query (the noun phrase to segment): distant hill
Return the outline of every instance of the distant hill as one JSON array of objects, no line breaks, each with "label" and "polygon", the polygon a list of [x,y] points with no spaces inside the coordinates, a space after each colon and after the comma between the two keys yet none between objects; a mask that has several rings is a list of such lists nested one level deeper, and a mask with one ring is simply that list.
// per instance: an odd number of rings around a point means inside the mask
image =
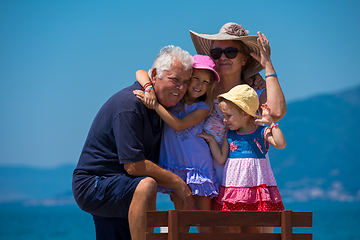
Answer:
[{"label": "distant hill", "polygon": [[287,145],[285,149],[279,150],[272,148],[269,153],[271,162],[279,188],[283,196],[291,201],[305,201],[321,199],[336,201],[360,201],[360,177],[359,173],[360,157],[358,152],[360,141],[360,129],[357,121],[360,117],[360,86],[352,89],[334,94],[314,97],[306,100],[288,104],[288,112],[279,124],[287,140]]},{"label": "distant hill", "polygon": [[[334,94],[319,96],[288,104],[288,111],[286,115],[279,123],[287,141],[287,146],[284,150],[270,149],[270,160],[279,187],[285,202],[303,202],[319,200],[327,200],[341,202],[347,202],[360,201],[360,178],[359,174],[360,158],[357,152],[360,144],[360,131],[357,121],[360,117],[360,86],[352,89]],[[21,167],[0,167],[0,203],[7,202],[21,201],[31,205],[41,204],[43,205],[74,204],[71,192],[71,178],[75,165],[68,165],[53,169],[40,169]]]}]

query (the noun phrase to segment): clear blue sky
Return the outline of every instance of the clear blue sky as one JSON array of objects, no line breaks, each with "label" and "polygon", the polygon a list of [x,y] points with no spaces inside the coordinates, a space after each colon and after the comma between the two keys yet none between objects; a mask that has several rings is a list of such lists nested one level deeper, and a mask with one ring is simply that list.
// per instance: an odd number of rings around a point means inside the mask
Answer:
[{"label": "clear blue sky", "polygon": [[112,94],[134,82],[135,70],[140,69],[149,69],[155,56],[164,45],[177,45],[195,55],[195,51],[188,30],[193,30],[200,33],[216,33],[223,24],[230,21],[242,24],[254,36],[259,29],[267,35],[272,49],[272,59],[288,102],[293,102],[319,94],[330,93],[360,85],[359,71],[360,41],[359,27],[360,23],[360,2],[356,0],[334,1],[270,1],[266,0],[252,1],[213,1],[209,0],[191,1],[98,1],[86,0],[81,1],[69,0],[54,1],[36,0],[29,1],[17,0],[0,0],[0,165],[21,165],[41,167],[53,167],[63,164],[76,164],[92,120],[100,107]]}]

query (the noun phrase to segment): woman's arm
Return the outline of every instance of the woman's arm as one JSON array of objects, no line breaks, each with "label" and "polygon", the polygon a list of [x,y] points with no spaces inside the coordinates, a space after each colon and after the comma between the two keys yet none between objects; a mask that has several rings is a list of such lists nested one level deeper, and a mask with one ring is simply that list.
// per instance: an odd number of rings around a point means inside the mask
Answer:
[{"label": "woman's arm", "polygon": [[260,97],[260,105],[265,103],[269,106],[271,110],[271,114],[274,120],[277,121],[281,119],[285,115],[287,110],[285,98],[279,82],[274,68],[270,58],[270,48],[269,43],[265,35],[258,31],[258,39],[257,39],[261,54],[261,58],[252,52],[251,56],[258,60],[264,68],[266,76],[272,75],[266,78],[266,91],[263,91]]},{"label": "woman's arm", "polygon": [[222,147],[220,149],[220,147],[213,136],[212,136],[208,134],[204,133],[202,134],[198,134],[198,136],[203,138],[208,142],[211,153],[215,160],[221,165],[225,164],[226,161],[228,157],[229,151],[229,146],[228,142],[226,138],[224,138]]},{"label": "woman's arm", "polygon": [[[197,109],[182,118],[179,118],[167,110],[167,109],[157,102],[156,101],[154,108],[154,109],[163,120],[172,128],[177,131],[185,129],[194,126],[199,123],[206,118],[210,111],[207,109]],[[134,93],[144,104],[145,99],[143,91],[135,90]]]}]

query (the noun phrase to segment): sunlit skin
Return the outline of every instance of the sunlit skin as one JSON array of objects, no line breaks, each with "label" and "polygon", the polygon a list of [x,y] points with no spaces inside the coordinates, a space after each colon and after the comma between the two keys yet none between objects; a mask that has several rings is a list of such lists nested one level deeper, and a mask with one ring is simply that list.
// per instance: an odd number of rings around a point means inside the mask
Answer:
[{"label": "sunlit skin", "polygon": [[[247,58],[240,52],[239,51],[237,55],[234,59],[230,59],[226,57],[224,53],[222,55],[220,59],[214,61],[216,68],[217,71],[221,77],[221,79],[225,78],[228,76],[240,76],[236,79],[240,79],[242,68],[246,63]],[[212,49],[221,49],[223,50],[231,47],[239,49],[239,45],[237,44],[233,41],[214,41],[213,46],[212,44]]]},{"label": "sunlit skin", "polygon": [[170,70],[163,71],[163,75],[161,79],[159,79],[156,73],[156,69],[153,69],[152,76],[152,80],[158,101],[165,107],[170,107],[175,105],[182,99],[188,88],[190,80],[191,73],[191,69],[185,71],[181,62],[175,61],[172,66]]},{"label": "sunlit skin", "polygon": [[227,124],[227,125],[230,130],[235,130],[240,133],[244,133],[249,132],[254,128],[255,123],[251,124],[249,124],[249,118],[251,118],[248,114],[241,110],[233,103],[229,101],[222,101],[219,103],[219,107],[224,116],[223,122]]},{"label": "sunlit skin", "polygon": [[201,69],[193,69],[193,73],[186,93],[187,99],[186,97],[186,102],[188,105],[192,105],[191,104],[199,101],[198,98],[205,94],[209,86],[210,82],[210,75],[207,70]]}]

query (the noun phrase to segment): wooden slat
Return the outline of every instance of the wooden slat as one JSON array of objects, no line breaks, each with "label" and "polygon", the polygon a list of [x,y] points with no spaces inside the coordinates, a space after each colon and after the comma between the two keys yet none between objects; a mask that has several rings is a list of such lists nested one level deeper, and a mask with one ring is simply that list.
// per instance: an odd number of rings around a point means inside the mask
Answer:
[{"label": "wooden slat", "polygon": [[[146,233],[146,240],[179,240],[183,239],[194,240],[225,239],[229,240],[241,238],[243,240],[258,240],[262,239],[273,240],[312,240],[312,234],[292,234],[292,227],[312,227],[312,212],[293,212],[289,210],[278,212],[247,212],[233,211],[229,212],[219,211],[186,211],[170,210],[168,211],[148,211],[146,214],[146,227],[153,227],[168,226],[169,233]],[[205,226],[260,226],[281,226],[281,234],[277,233],[202,233],[179,233],[179,227],[192,226],[200,225]]]},{"label": "wooden slat", "polygon": [[172,209],[170,211],[169,209],[168,222],[168,239],[175,240],[179,240],[179,223],[178,210]]},{"label": "wooden slat", "polygon": [[312,240],[312,234],[293,234],[292,237],[293,240]]},{"label": "wooden slat", "polygon": [[303,211],[305,212],[292,212],[292,226],[295,227],[312,227],[312,221],[313,213],[311,212],[307,212]]},{"label": "wooden slat", "polygon": [[[202,233],[188,233],[190,234],[179,233],[179,239],[196,240],[222,239],[231,240],[236,240],[240,239],[238,234],[230,233],[214,233],[210,234]],[[250,239],[253,240],[261,239],[262,240],[264,239],[269,240],[281,240],[281,235],[280,233],[272,234],[271,233],[267,234],[255,234],[258,236],[251,235],[251,233],[248,234],[244,233],[242,234],[241,235],[241,239],[244,240]],[[168,238],[168,234],[166,233],[146,233],[146,240],[167,240]],[[295,240],[312,240],[312,234],[293,234],[292,239]]]},{"label": "wooden slat", "polygon": [[168,226],[168,211],[147,211],[146,214],[146,226],[149,227],[159,227]]},{"label": "wooden slat", "polygon": [[229,212],[221,211],[193,211],[179,210],[179,222],[180,226],[192,226],[196,225],[207,226],[251,226],[274,227],[281,227],[281,212],[269,212],[247,211],[227,211]]},{"label": "wooden slat", "polygon": [[281,239],[284,240],[292,240],[292,211],[288,210],[284,210],[286,211],[282,211],[281,222]]},{"label": "wooden slat", "polygon": [[281,240],[281,234],[277,233],[278,234],[270,233],[219,233],[181,233],[179,234],[180,238],[178,239],[195,240],[203,240],[216,239],[237,240],[241,239],[242,240],[265,240],[263,239],[270,240]]},{"label": "wooden slat", "polygon": [[146,233],[145,236],[146,236],[146,240],[167,240],[168,238],[168,234],[166,233]]}]

